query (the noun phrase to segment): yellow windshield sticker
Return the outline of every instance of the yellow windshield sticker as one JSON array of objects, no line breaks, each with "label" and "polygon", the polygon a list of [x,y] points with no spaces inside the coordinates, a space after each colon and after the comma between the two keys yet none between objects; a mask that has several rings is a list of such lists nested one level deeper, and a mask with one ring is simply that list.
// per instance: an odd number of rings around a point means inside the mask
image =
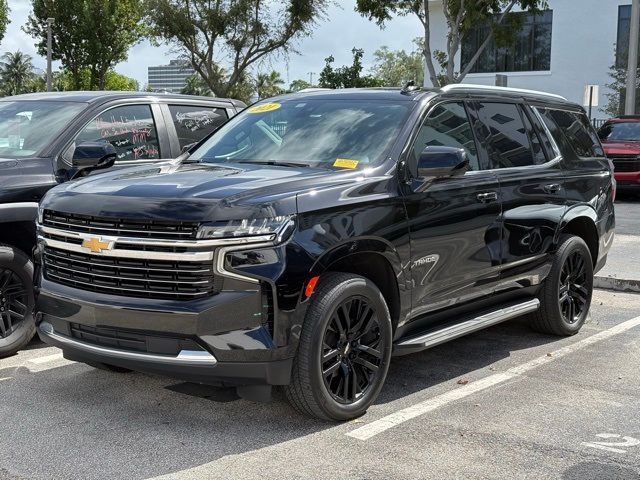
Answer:
[{"label": "yellow windshield sticker", "polygon": [[280,105],[282,104],[273,102],[271,103],[267,103],[253,106],[248,109],[249,114],[250,113],[261,113],[273,111],[278,109],[282,106]]},{"label": "yellow windshield sticker", "polygon": [[359,162],[358,160],[348,159],[339,158],[334,162],[333,166],[341,168],[354,169],[358,166]]}]

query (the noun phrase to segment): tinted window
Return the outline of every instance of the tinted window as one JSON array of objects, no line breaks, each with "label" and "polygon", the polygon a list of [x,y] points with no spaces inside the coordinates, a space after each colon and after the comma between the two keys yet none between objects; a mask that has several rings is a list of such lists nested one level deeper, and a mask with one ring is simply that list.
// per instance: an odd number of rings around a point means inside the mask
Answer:
[{"label": "tinted window", "polygon": [[640,141],[640,122],[617,122],[613,123],[608,123],[602,126],[598,132],[599,138],[603,141]]},{"label": "tinted window", "polygon": [[438,105],[431,111],[419,131],[413,149],[414,160],[412,164],[416,165],[422,151],[428,146],[447,146],[465,149],[472,170],[479,170],[479,166],[476,146],[467,114],[463,103],[447,103]]},{"label": "tinted window", "polygon": [[374,164],[384,159],[388,149],[396,139],[407,117],[413,102],[394,102],[359,100],[319,100],[295,98],[279,102],[263,102],[248,108],[234,117],[223,126],[192,154],[190,158],[214,163],[231,162],[256,163],[270,163],[287,165],[300,164],[323,168],[353,169]]},{"label": "tinted window", "polygon": [[88,106],[86,104],[54,101],[1,101],[0,106],[0,156],[11,158],[25,157],[35,155],[50,144],[60,131],[83,110]]},{"label": "tinted window", "polygon": [[542,144],[538,135],[525,112],[521,111],[522,116],[526,129],[528,133],[533,155],[535,165],[536,164],[544,164],[547,160]]},{"label": "tinted window", "polygon": [[514,104],[490,103],[478,103],[478,113],[481,126],[480,130],[486,143],[492,168],[503,168],[527,166],[534,164],[534,157],[528,133],[522,118],[520,108]]},{"label": "tinted window", "polygon": [[225,109],[221,108],[217,108],[194,106],[169,105],[172,120],[175,126],[179,142],[181,148],[189,144],[199,142],[227,121],[228,117]]},{"label": "tinted window", "polygon": [[544,121],[550,126],[550,130],[554,126],[562,131],[565,137],[577,155],[581,157],[590,157],[605,156],[597,135],[585,115],[581,113],[549,109],[539,109]]},{"label": "tinted window", "polygon": [[119,161],[146,159],[153,159],[160,158],[158,139],[156,128],[149,105],[129,105],[125,106],[115,107],[104,112],[90,122],[80,133],[75,142],[107,140],[116,148]]}]

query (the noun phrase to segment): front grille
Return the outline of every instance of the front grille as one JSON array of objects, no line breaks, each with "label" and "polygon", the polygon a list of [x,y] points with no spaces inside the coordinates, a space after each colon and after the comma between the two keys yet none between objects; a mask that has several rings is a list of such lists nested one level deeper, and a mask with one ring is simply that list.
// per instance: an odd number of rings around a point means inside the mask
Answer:
[{"label": "front grille", "polygon": [[182,350],[199,351],[204,350],[196,342],[190,339],[178,338],[167,336],[152,335],[147,333],[110,328],[96,327],[74,323],[69,324],[70,333],[72,337],[87,343],[99,346],[121,350],[143,353],[177,356]]},{"label": "front grille", "polygon": [[78,232],[100,235],[121,236],[144,238],[183,240],[196,239],[199,223],[195,222],[155,220],[136,220],[65,213],[49,210],[44,210],[43,215],[43,225],[55,228],[72,230]]},{"label": "front grille", "polygon": [[637,155],[633,155],[618,155],[609,157],[612,161],[614,165],[614,170],[617,172],[636,172],[640,171],[640,160]]},{"label": "front grille", "polygon": [[215,294],[220,291],[219,277],[214,274],[212,261],[199,262],[185,261],[149,260],[119,257],[112,257],[84,254],[45,246],[43,255],[44,275],[48,280],[79,289],[114,295],[158,299],[190,300]]}]

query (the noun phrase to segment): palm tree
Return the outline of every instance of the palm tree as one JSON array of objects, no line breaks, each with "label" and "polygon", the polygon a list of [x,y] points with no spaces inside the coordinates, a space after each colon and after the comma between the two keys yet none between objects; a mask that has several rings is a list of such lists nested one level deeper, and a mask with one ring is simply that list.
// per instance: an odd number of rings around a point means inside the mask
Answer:
[{"label": "palm tree", "polygon": [[34,69],[31,56],[20,51],[8,52],[2,55],[0,63],[0,87],[5,95],[14,95],[27,92],[34,76]]},{"label": "palm tree", "polygon": [[256,88],[259,98],[262,99],[283,93],[283,89],[284,81],[278,72],[274,71],[268,74],[258,74],[256,78]]},{"label": "palm tree", "polygon": [[212,94],[211,90],[206,84],[202,78],[202,77],[196,74],[186,78],[185,85],[181,91],[181,94],[201,96],[211,96]]}]

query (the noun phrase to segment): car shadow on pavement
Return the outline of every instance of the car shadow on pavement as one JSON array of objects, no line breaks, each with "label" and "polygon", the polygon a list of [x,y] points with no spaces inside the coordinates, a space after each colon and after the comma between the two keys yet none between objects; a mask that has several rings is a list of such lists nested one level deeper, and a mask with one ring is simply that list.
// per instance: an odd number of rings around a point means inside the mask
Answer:
[{"label": "car shadow on pavement", "polygon": [[[0,383],[1,411],[4,421],[0,447],[11,459],[30,452],[22,471],[34,465],[29,476],[57,478],[123,478],[143,478],[179,472],[229,456],[280,444],[339,426],[302,417],[284,402],[281,394],[276,394],[276,401],[266,404],[253,403],[238,398],[228,389],[180,387],[177,380],[134,373],[120,374],[104,372],[79,363],[37,372],[21,367],[0,369],[0,378],[12,377]],[[516,320],[420,353],[393,359],[387,382],[376,404],[383,404],[443,382],[451,381],[508,357],[511,352],[554,342],[558,338],[533,333],[524,322]],[[48,466],[45,474],[38,473],[42,465]]]}]

